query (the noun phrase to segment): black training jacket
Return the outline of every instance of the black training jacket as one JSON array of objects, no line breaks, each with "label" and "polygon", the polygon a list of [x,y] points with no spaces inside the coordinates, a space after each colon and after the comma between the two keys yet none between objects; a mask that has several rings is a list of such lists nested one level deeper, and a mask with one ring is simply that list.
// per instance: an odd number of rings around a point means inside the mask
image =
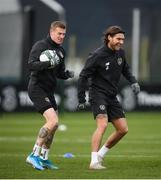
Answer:
[{"label": "black training jacket", "polygon": [[[36,42],[33,46],[30,53],[28,62],[28,66],[31,73],[30,76],[29,86],[37,85],[43,89],[48,93],[53,93],[56,87],[57,78],[64,79],[68,79],[68,73],[69,72],[65,71],[65,66],[64,62],[65,58],[65,51],[62,46],[59,45],[52,41],[52,40],[48,34],[47,38],[44,39]],[[61,54],[62,58],[61,63],[54,68],[49,68],[50,66],[50,62],[40,62],[39,58],[41,53],[45,50],[47,50],[47,49],[51,50],[55,50]]]},{"label": "black training jacket", "polygon": [[130,83],[131,84],[136,82],[136,81],[135,77],[131,74],[130,68],[126,61],[125,54],[124,50],[121,49],[117,51],[114,51],[109,48],[105,45],[104,45],[92,52],[89,56],[84,67],[81,72],[79,76],[78,85],[78,98],[80,103],[84,103],[85,101],[85,88],[89,78],[90,80],[90,89],[94,91],[103,93],[108,96],[116,96],[118,92],[118,85],[121,75],[123,75]]}]

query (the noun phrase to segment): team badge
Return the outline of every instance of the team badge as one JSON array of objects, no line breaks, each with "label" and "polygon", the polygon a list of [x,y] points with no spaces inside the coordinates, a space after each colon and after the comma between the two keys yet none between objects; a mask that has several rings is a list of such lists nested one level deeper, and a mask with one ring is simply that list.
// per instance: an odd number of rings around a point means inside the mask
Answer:
[{"label": "team badge", "polygon": [[121,65],[123,60],[122,59],[120,56],[117,60],[118,65]]},{"label": "team badge", "polygon": [[98,107],[102,110],[105,110],[105,105],[101,105]]},{"label": "team badge", "polygon": [[48,97],[45,97],[45,101],[47,102],[51,102],[50,101]]}]

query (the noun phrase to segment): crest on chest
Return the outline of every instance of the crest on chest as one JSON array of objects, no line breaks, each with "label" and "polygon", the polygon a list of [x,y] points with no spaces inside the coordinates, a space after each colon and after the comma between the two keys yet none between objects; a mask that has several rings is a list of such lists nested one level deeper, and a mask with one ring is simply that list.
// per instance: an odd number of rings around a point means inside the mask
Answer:
[{"label": "crest on chest", "polygon": [[118,57],[117,60],[118,65],[121,65],[123,61],[121,57]]}]

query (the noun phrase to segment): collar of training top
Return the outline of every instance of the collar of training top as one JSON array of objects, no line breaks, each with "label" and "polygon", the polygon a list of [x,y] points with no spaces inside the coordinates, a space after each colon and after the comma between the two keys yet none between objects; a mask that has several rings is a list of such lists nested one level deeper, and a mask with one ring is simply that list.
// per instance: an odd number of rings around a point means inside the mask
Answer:
[{"label": "collar of training top", "polygon": [[109,54],[115,54],[116,52],[117,51],[110,49],[105,43],[104,46],[103,46],[105,51]]},{"label": "collar of training top", "polygon": [[59,47],[60,45],[54,42],[51,38],[49,34],[48,33],[47,38],[48,42],[52,45]]}]

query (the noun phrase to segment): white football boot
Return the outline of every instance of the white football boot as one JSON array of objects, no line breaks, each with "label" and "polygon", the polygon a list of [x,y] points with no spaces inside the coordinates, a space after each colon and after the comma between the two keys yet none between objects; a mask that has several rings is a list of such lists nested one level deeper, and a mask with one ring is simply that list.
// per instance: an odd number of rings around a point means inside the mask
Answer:
[{"label": "white football boot", "polygon": [[94,170],[98,170],[105,169],[107,168],[103,166],[99,163],[101,162],[96,162],[98,163],[92,163],[90,164],[89,169]]},{"label": "white football boot", "polygon": [[98,155],[98,163],[96,163],[90,164],[89,169],[106,169],[106,167],[102,165],[103,159],[102,157]]}]

